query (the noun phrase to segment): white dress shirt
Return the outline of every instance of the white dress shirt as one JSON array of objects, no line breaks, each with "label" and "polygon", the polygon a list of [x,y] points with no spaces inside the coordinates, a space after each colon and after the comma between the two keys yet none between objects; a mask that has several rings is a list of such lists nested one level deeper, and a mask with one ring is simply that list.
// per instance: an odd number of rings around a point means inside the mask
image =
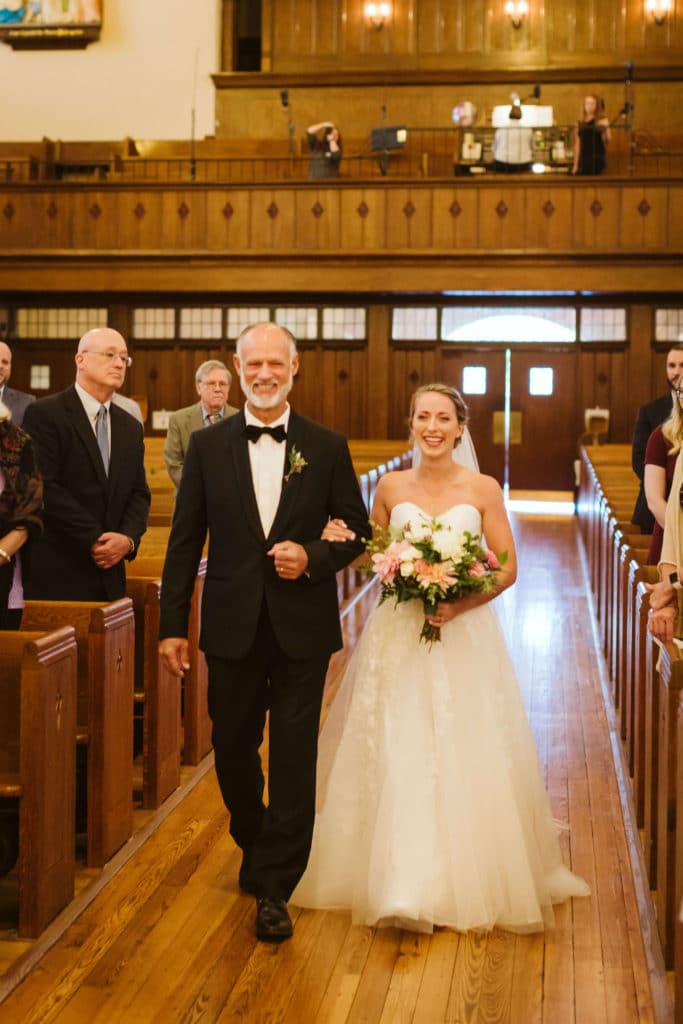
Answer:
[{"label": "white dress shirt", "polygon": [[[255,442],[247,442],[253,484],[258,508],[264,534],[268,536],[274,520],[280,498],[284,473],[286,442],[278,442],[265,433]],[[290,408],[288,404],[285,412],[278,419],[267,425],[272,428],[282,424],[287,431],[290,412]],[[245,404],[244,411],[246,424],[260,427],[266,425],[250,412]]]}]

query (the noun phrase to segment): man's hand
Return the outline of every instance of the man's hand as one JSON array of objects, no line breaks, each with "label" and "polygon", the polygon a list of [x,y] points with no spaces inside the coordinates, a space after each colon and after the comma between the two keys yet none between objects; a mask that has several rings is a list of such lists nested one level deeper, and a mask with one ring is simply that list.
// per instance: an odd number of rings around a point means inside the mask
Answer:
[{"label": "man's hand", "polygon": [[182,676],[190,669],[189,650],[188,640],[185,638],[165,638],[159,642],[158,650],[162,658],[167,669],[175,676]]},{"label": "man's hand", "polygon": [[119,563],[131,550],[130,537],[116,532],[104,532],[91,547],[91,555],[96,565],[101,569],[108,569]]},{"label": "man's hand", "polygon": [[652,635],[658,640],[662,642],[669,642],[673,640],[674,628],[677,616],[677,607],[670,605],[657,610],[652,609],[650,613],[648,627]]},{"label": "man's hand", "polygon": [[308,556],[304,548],[296,542],[286,541],[277,543],[266,553],[273,558],[277,574],[283,579],[295,580],[305,573],[308,567]]},{"label": "man's hand", "polygon": [[668,578],[655,584],[645,584],[646,588],[650,594],[650,608],[657,611],[668,606],[677,607],[676,593]]}]

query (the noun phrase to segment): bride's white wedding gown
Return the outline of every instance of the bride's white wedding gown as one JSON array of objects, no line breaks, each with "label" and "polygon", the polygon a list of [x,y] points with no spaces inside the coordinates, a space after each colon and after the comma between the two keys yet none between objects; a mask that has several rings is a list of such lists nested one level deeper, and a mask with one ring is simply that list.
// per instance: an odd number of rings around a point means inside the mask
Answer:
[{"label": "bride's white wedding gown", "polygon": [[[320,738],[318,804],[312,850],[307,869],[291,900],[304,908],[351,909],[354,923],[398,925],[427,932],[436,924],[463,930],[501,927],[523,932],[539,930],[553,923],[552,904],[590,892],[585,883],[564,866],[533,739],[509,653],[496,616],[490,604],[471,610],[441,628],[442,640],[429,647],[418,640],[424,617],[421,601],[411,601],[398,605],[389,599],[372,612],[328,716]],[[480,535],[481,521],[477,508],[462,504],[437,517],[443,522]],[[430,518],[412,503],[402,502],[392,510],[392,527]]]}]

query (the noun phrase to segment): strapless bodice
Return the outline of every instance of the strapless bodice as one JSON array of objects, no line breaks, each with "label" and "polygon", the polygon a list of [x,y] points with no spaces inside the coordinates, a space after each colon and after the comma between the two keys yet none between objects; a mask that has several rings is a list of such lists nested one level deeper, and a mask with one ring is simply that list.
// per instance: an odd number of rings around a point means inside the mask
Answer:
[{"label": "strapless bodice", "polygon": [[432,516],[415,503],[408,501],[403,501],[394,506],[391,512],[390,525],[394,530],[403,530],[408,523],[422,522],[429,523],[434,520],[449,528],[463,531],[469,531],[473,536],[481,534],[481,516],[479,511],[475,506],[465,503],[456,504],[437,516]]}]

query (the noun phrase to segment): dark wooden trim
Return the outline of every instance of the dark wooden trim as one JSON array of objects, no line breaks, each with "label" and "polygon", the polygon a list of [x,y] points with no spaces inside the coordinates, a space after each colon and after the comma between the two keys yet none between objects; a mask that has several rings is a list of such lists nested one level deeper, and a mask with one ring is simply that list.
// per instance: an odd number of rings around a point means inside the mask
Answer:
[{"label": "dark wooden trim", "polygon": [[493,281],[501,292],[527,291],[532,281],[542,282],[544,290],[590,291],[594,300],[597,293],[666,295],[666,301],[676,303],[680,288],[681,254],[590,252],[533,253],[476,251],[452,253],[401,251],[370,254],[366,252],[286,254],[189,251],[164,253],[157,251],[132,252],[59,250],[52,252],[0,252],[0,289],[18,295],[40,291],[45,295],[77,290],[81,296],[106,290],[109,296],[133,292],[189,294],[268,293],[275,270],[279,288],[293,296],[335,292],[350,294],[366,293],[369,278],[376,284],[376,294],[435,294],[452,291],[454,279],[463,290],[479,292]]},{"label": "dark wooden trim", "polygon": [[[538,81],[544,84],[624,82],[626,73],[623,64],[581,67],[556,67],[530,66],[522,68],[452,68],[445,70],[411,69],[345,70],[339,69],[310,72],[218,72],[211,76],[217,90],[239,89],[326,88],[375,86],[386,87],[423,85],[427,86],[446,85],[495,85],[507,83],[526,83]],[[664,63],[660,65],[635,65],[634,82],[683,81],[683,65]]]}]

